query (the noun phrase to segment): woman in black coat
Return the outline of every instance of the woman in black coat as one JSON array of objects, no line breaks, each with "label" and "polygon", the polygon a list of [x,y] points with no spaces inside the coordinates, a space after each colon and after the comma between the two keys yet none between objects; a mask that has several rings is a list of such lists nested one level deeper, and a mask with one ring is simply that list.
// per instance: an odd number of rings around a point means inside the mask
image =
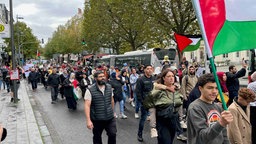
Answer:
[{"label": "woman in black coat", "polygon": [[74,86],[73,81],[77,81],[75,79],[75,75],[76,74],[72,73],[70,74],[70,78],[65,79],[65,81],[63,83],[64,91],[64,95],[66,98],[68,108],[71,109],[76,110],[77,103],[74,97]]},{"label": "woman in black coat", "polygon": [[122,88],[123,84],[124,84],[119,76],[119,72],[117,73],[113,72],[111,75],[110,80],[110,82],[109,82],[111,85],[113,89],[114,97],[115,106],[114,110],[114,114],[117,119],[118,115],[116,113],[116,103],[119,102],[120,106],[120,118],[123,118],[124,119],[128,117],[125,115],[124,114],[124,102],[122,92]]},{"label": "woman in black coat", "polygon": [[84,99],[84,97],[86,90],[90,84],[90,81],[86,74],[87,73],[83,73],[83,78],[80,83],[80,88],[82,92],[82,96]]}]

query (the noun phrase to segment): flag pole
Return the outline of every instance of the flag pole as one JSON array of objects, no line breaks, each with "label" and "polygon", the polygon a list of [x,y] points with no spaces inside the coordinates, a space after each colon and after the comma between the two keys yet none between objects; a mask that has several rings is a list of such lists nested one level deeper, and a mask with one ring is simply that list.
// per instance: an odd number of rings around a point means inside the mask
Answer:
[{"label": "flag pole", "polygon": [[225,110],[227,110],[227,106],[223,96],[222,91],[219,80],[217,76],[216,69],[214,65],[214,60],[212,54],[212,52],[209,45],[205,30],[203,22],[201,10],[199,4],[199,0],[192,0],[192,5],[193,3],[194,9],[196,14],[200,29],[201,29],[203,39],[204,39],[205,46],[210,62],[212,68],[215,81],[217,85],[217,86],[220,96],[224,111]]}]

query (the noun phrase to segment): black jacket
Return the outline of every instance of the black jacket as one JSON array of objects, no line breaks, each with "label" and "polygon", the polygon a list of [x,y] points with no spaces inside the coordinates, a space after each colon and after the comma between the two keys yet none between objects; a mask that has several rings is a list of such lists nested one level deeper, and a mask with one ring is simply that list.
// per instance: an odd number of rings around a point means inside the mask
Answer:
[{"label": "black jacket", "polygon": [[47,81],[49,86],[53,86],[54,87],[59,86],[60,82],[60,79],[58,74],[53,74],[53,73],[49,75],[48,80],[49,81]]},{"label": "black jacket", "polygon": [[30,82],[35,81],[37,81],[39,77],[39,76],[38,72],[34,71],[32,72],[30,72],[28,78],[28,79]]},{"label": "black jacket", "polygon": [[229,72],[226,73],[227,77],[226,85],[229,92],[235,91],[238,92],[240,85],[239,87],[239,82],[238,78],[245,76],[246,72],[246,70],[247,69],[243,68],[242,69],[237,72],[238,73],[233,74]]},{"label": "black jacket", "polygon": [[145,98],[153,88],[153,85],[155,78],[152,76],[149,78],[144,75],[142,77],[138,78],[137,82],[136,83],[136,93],[138,100],[138,101],[143,102],[143,101]]},{"label": "black jacket", "polygon": [[118,101],[119,101],[123,100],[122,89],[122,87],[124,83],[123,84],[122,80],[118,80],[115,78],[110,78],[110,82],[109,82],[113,89],[114,98],[115,102]]},{"label": "black jacket", "polygon": [[63,83],[64,91],[64,96],[67,97],[73,97],[73,93],[74,95],[73,91],[73,87],[69,85],[72,83],[70,81],[68,77],[67,79],[65,79]]},{"label": "black jacket", "polygon": [[84,82],[84,78],[81,80],[80,85],[81,90],[85,90],[90,84],[90,79],[89,81],[88,77],[85,78],[86,83]]}]

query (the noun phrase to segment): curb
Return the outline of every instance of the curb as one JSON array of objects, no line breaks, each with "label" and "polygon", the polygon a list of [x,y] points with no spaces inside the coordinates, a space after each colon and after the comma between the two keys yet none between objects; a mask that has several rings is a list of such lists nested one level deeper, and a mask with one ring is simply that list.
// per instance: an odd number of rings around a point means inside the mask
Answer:
[{"label": "curb", "polygon": [[51,139],[51,135],[48,129],[44,119],[39,109],[34,96],[34,93],[32,93],[29,87],[30,86],[26,81],[24,84],[26,88],[26,90],[28,94],[29,99],[32,106],[33,111],[37,122],[38,128],[40,132],[42,141],[45,143],[43,144],[52,144],[53,142],[52,137]]}]

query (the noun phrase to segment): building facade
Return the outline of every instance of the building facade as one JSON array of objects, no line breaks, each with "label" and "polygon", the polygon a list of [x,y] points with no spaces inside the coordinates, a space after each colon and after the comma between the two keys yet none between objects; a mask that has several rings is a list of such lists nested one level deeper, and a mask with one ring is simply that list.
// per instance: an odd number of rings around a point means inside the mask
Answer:
[{"label": "building facade", "polygon": [[[231,53],[219,55],[214,57],[214,60],[217,66],[222,66],[232,64],[241,64],[243,58],[246,61],[250,60],[249,59],[250,52],[249,50],[245,50],[243,51],[233,52]],[[203,65],[204,65],[204,63],[207,59],[207,55],[205,51],[205,48],[204,43],[202,40],[201,43],[200,47],[196,51],[190,52],[184,52],[184,54],[183,54],[190,63],[192,63],[194,61],[198,62]]]}]

